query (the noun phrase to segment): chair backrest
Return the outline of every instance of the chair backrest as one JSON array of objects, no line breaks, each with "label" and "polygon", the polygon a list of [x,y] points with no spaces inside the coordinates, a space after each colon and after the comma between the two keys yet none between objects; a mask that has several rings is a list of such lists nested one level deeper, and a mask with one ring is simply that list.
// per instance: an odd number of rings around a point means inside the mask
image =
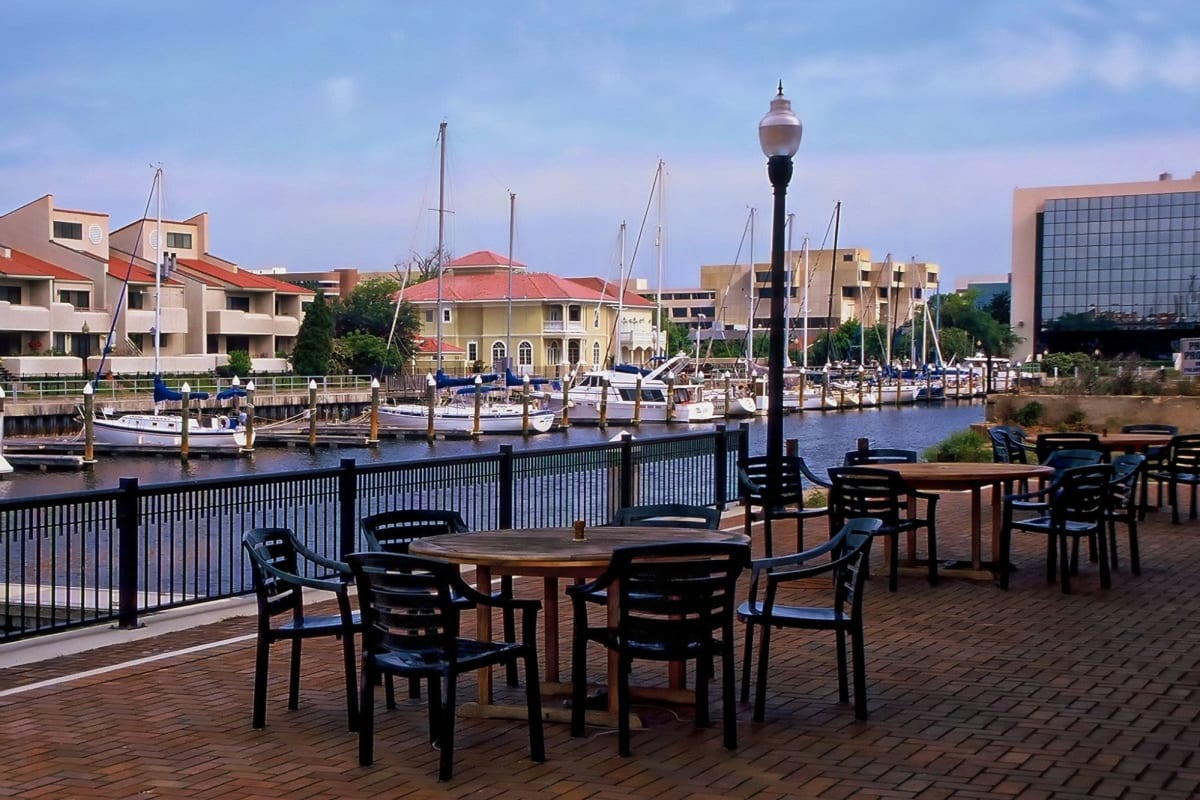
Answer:
[{"label": "chair backrest", "polygon": [[995,463],[1013,463],[1013,455],[1011,451],[1009,433],[996,427],[988,428],[988,436],[991,443],[993,454],[993,459]]},{"label": "chair backrest", "polygon": [[298,576],[297,546],[293,532],[289,528],[275,527],[264,527],[246,531],[242,538],[242,545],[250,560],[260,622],[264,622],[275,616],[289,612],[300,618],[303,610],[302,588],[299,583],[287,581],[287,576]]},{"label": "chair backrest", "polygon": [[1200,434],[1181,434],[1173,437],[1168,445],[1166,461],[1171,471],[1178,473],[1200,474]]},{"label": "chair backrest", "polygon": [[748,458],[738,464],[739,488],[743,497],[758,503],[762,502],[767,493],[779,492],[775,503],[783,505],[802,500],[804,492],[803,473],[793,462],[797,457],[786,456],[777,465],[765,456]]},{"label": "chair backrest", "polygon": [[846,453],[844,459],[844,465],[849,466],[865,465],[883,463],[915,463],[918,459],[917,451],[894,448],[870,448],[868,449],[857,449]]},{"label": "chair backrest", "polygon": [[1050,505],[1051,519],[1058,523],[1073,522],[1099,526],[1103,521],[1110,505],[1110,495],[1114,472],[1112,464],[1097,464],[1066,469],[1056,483],[1057,490],[1053,495]]},{"label": "chair backrest", "polygon": [[467,526],[459,513],[455,511],[436,509],[398,509],[363,517],[360,522],[367,550],[406,554],[412,541],[434,536],[467,531]]},{"label": "chair backrest", "polygon": [[830,496],[830,507],[834,524],[842,524],[849,519],[859,517],[872,517],[880,519],[888,527],[898,524],[910,489],[898,474],[889,470],[858,466],[830,468],[833,489]]},{"label": "chair backrest", "polygon": [[855,523],[868,522],[878,523],[877,520],[860,520],[848,520],[846,527],[848,528],[840,556],[834,562],[834,585],[835,589],[834,604],[835,614],[847,615],[847,606],[849,606],[849,616],[856,619],[861,617],[865,581],[868,571],[867,567],[873,533],[879,526],[856,526]]},{"label": "chair backrest", "polygon": [[1138,453],[1126,453],[1112,459],[1113,476],[1110,488],[1110,495],[1114,510],[1132,511],[1137,509],[1141,473],[1146,467],[1147,460],[1145,455]]},{"label": "chair backrest", "polygon": [[750,563],[750,548],[746,544],[679,542],[675,543],[617,548],[606,573],[619,581],[619,623],[623,640],[630,644],[659,644],[665,652],[682,652],[695,643],[707,641],[715,631],[725,629],[727,634],[732,632],[736,585],[739,575]]},{"label": "chair backrest", "polygon": [[1101,445],[1099,434],[1088,432],[1048,432],[1038,434],[1035,445],[1037,457],[1040,463],[1044,463],[1053,451],[1061,449],[1094,449],[1103,453],[1105,448]]},{"label": "chair backrest", "polygon": [[996,425],[992,428],[1005,431],[1012,435],[1016,441],[1023,443],[1028,437],[1027,432],[1020,426],[1012,424]]},{"label": "chair backrest", "polygon": [[1052,480],[1057,480],[1065,470],[1077,467],[1094,465],[1102,462],[1104,454],[1100,451],[1095,449],[1082,449],[1066,448],[1052,451],[1043,462],[1043,466],[1050,466],[1055,470]]},{"label": "chair backrest", "polygon": [[1143,433],[1160,434],[1174,436],[1179,433],[1178,426],[1168,424],[1150,423],[1138,423],[1121,426],[1121,433]]},{"label": "chair backrest", "polygon": [[[462,582],[458,566],[439,560],[389,552],[364,552],[347,555],[346,560],[354,575],[362,617],[364,653],[376,654],[404,651],[442,654],[450,662],[457,658],[457,641],[459,634],[459,613],[464,604],[455,601]],[[419,615],[421,625],[414,627],[414,615]]]},{"label": "chair backrest", "polygon": [[678,503],[666,503],[634,506],[618,509],[610,524],[616,526],[679,527],[713,530],[719,529],[721,514],[719,510],[710,507]]}]

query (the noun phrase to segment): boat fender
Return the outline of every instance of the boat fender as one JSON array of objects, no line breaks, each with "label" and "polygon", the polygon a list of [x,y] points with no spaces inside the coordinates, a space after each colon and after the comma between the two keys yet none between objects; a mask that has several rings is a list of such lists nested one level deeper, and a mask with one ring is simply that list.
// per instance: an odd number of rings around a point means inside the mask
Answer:
[{"label": "boat fender", "polygon": [[220,415],[217,419],[218,427],[221,429],[227,429],[229,422],[229,418],[224,415]]}]

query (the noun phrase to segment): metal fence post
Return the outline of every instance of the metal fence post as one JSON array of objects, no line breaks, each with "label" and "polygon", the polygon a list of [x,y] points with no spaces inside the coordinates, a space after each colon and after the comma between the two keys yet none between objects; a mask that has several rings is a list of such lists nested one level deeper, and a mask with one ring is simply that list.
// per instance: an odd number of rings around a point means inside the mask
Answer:
[{"label": "metal fence post", "polygon": [[513,445],[504,444],[500,446],[499,476],[499,486],[498,525],[500,529],[509,529],[513,527],[514,484]]},{"label": "metal fence post", "polygon": [[727,430],[725,425],[717,425],[714,444],[714,498],[716,507],[720,510],[724,510],[727,502],[728,450]]},{"label": "metal fence post", "polygon": [[138,565],[139,561],[138,530],[138,478],[120,478],[119,487],[122,493],[117,501],[116,518],[118,537],[118,573],[117,577],[118,599],[118,629],[134,629],[138,627]]},{"label": "metal fence post", "polygon": [[356,526],[357,476],[356,461],[352,458],[343,458],[340,462],[340,470],[338,478],[339,518],[339,559],[344,559],[345,555],[356,551]]},{"label": "metal fence post", "polygon": [[620,462],[621,466],[620,473],[620,508],[626,508],[633,505],[633,485],[634,481],[632,447],[632,435],[624,432],[621,439]]}]

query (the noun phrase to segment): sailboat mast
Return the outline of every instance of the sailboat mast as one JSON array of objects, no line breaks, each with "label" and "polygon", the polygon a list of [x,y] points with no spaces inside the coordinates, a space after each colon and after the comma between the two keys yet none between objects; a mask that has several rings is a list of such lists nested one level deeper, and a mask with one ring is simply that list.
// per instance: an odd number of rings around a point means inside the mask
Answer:
[{"label": "sailboat mast", "polygon": [[666,334],[663,328],[663,313],[662,294],[664,275],[664,208],[665,186],[665,162],[660,158],[658,165],[658,198],[657,250],[658,264],[655,330],[657,334],[655,345],[655,356],[665,355],[665,342]]},{"label": "sailboat mast", "polygon": [[618,301],[615,327],[617,332],[616,346],[613,350],[613,366],[621,364],[621,320],[623,312],[623,298],[625,282],[624,271],[624,265],[626,241],[626,222],[622,220],[619,233],[619,260],[618,279],[616,287]]},{"label": "sailboat mast", "polygon": [[808,344],[809,306],[809,237],[806,235],[803,241],[803,263],[804,267],[803,278],[804,283],[803,298],[803,326],[802,359],[803,366],[806,372],[808,367]]},{"label": "sailboat mast", "polygon": [[509,366],[513,365],[511,340],[512,332],[513,273],[513,256],[515,229],[515,202],[516,194],[510,191],[510,209],[508,255],[507,315],[506,338],[506,355]]},{"label": "sailboat mast", "polygon": [[747,362],[747,373],[751,373],[754,362],[753,350],[756,277],[753,251],[755,210],[752,206],[749,215],[749,270],[748,279],[749,289],[748,293],[749,299],[746,358]]},{"label": "sailboat mast", "polygon": [[[892,306],[892,319],[894,320],[894,316],[896,303],[894,280],[895,267],[892,262],[892,257],[890,252],[886,256],[884,267],[888,272],[888,295],[889,305]],[[884,351],[885,361],[885,366],[890,366],[892,354],[892,332],[894,328],[894,321],[891,324],[885,326],[886,330],[886,338]]]},{"label": "sailboat mast", "polygon": [[156,376],[160,374],[161,301],[161,275],[165,265],[165,258],[163,244],[162,219],[163,170],[161,164],[156,169],[155,175],[157,210],[155,235],[154,239],[155,261],[155,305],[153,342],[154,350],[154,372]]},{"label": "sailboat mast", "polygon": [[826,318],[826,345],[827,365],[833,356],[832,319],[837,261],[837,249],[840,224],[840,212],[841,202],[836,200],[832,258],[831,262],[827,317]]},{"label": "sailboat mast", "polygon": [[446,135],[447,123],[443,120],[439,126],[439,132],[438,137],[440,145],[438,220],[438,229],[436,259],[437,273],[436,369],[440,374],[442,370],[443,308],[443,281],[444,221],[445,170],[446,164]]},{"label": "sailboat mast", "polygon": [[794,213],[788,212],[787,217],[788,240],[786,257],[787,271],[786,291],[784,299],[784,341],[785,345],[783,363],[786,369],[792,366],[789,355],[790,346],[791,308],[791,297],[795,272],[792,255],[792,249],[794,222]]}]

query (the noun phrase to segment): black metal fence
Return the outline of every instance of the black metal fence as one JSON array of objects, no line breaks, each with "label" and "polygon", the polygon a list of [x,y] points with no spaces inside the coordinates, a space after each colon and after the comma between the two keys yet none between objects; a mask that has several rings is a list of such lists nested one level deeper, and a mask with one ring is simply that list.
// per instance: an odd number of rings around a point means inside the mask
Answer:
[{"label": "black metal fence", "polygon": [[92,623],[116,621],[121,627],[134,627],[143,613],[247,593],[253,586],[240,544],[243,532],[261,526],[291,527],[308,546],[323,554],[339,556],[360,548],[359,517],[394,508],[448,508],[458,510],[473,529],[567,526],[579,518],[593,525],[606,523],[618,508],[635,504],[674,501],[722,507],[737,495],[736,460],[746,447],[746,426],[736,429],[635,440],[628,436],[608,444],[519,452],[504,444],[495,455],[423,460],[363,466],[348,458],[335,468],[143,486],[134,478],[121,479],[119,488],[0,502],[0,600],[5,610],[0,642]]}]

